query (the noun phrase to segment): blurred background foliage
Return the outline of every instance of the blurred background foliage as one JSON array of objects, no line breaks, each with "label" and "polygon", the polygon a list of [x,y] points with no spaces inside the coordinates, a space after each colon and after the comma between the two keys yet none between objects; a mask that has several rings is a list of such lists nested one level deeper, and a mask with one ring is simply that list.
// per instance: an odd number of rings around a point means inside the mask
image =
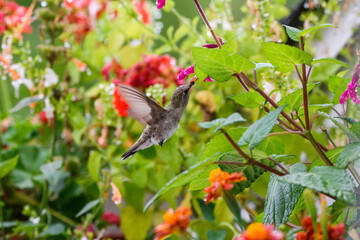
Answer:
[{"label": "blurred background foliage", "polygon": [[[153,1],[148,0],[144,9],[136,7],[137,1],[124,0],[118,1],[90,0],[97,3],[95,15],[87,5],[81,8],[74,5],[77,1],[44,0],[35,2],[31,23],[32,32],[17,38],[14,33],[15,26],[6,29],[1,36],[3,57],[0,82],[1,162],[7,163],[0,171],[0,183],[2,236],[6,239],[76,239],[103,236],[131,239],[153,239],[153,227],[159,224],[166,209],[184,205],[193,205],[192,238],[208,239],[207,231],[226,229],[225,239],[231,239],[237,231],[233,224],[233,217],[222,199],[205,206],[203,200],[205,193],[201,190],[208,185],[207,178],[211,169],[207,168],[198,181],[191,182],[190,189],[186,186],[170,189],[144,213],[143,208],[148,200],[174,177],[203,160],[205,145],[214,136],[213,131],[199,128],[198,123],[240,112],[247,121],[236,125],[244,128],[267,113],[261,108],[252,109],[238,105],[228,97],[243,91],[236,79],[223,83],[198,81],[177,131],[162,147],[157,146],[141,151],[125,162],[120,157],[142,133],[143,126],[132,119],[120,115],[113,102],[114,78],[134,85],[151,96],[164,106],[168,104],[172,92],[178,84],[177,75],[182,69],[194,64],[191,54],[192,47],[214,42],[191,0],[167,0],[165,8],[160,12]],[[217,35],[222,38],[228,48],[255,62],[267,62],[260,47],[263,41],[283,42],[294,45],[287,37],[282,24],[301,28],[329,22],[340,12],[344,12],[345,1],[227,0],[200,0]],[[304,139],[290,135],[283,135],[272,138],[261,147],[264,152],[270,145],[277,154],[290,154],[296,156],[286,164],[315,159],[316,153]],[[278,99],[301,87],[292,72],[287,74],[264,68],[258,71],[257,80],[269,95],[275,89],[274,99]],[[262,212],[270,174],[266,172],[257,176],[252,185],[237,196],[238,201],[254,215],[243,213],[245,223]],[[327,83],[330,76],[346,69],[333,63],[325,63],[314,67],[310,81],[320,83],[310,94],[310,103],[331,103]],[[350,40],[338,56],[352,67],[356,60],[354,56],[354,40]],[[120,189],[124,201],[116,207],[111,201],[110,181]],[[102,217],[106,211],[115,212],[122,220],[111,226]],[[308,38],[307,50],[315,52],[311,42],[322,40],[320,31]],[[335,128],[329,129],[339,145],[345,143],[345,137]],[[328,144],[322,131],[314,131],[315,138],[324,145]],[[352,118],[358,118],[357,107],[349,105]],[[30,0],[16,1],[19,5],[31,7]],[[15,80],[10,69],[17,71],[20,77]],[[316,119],[316,124],[323,124],[323,119]],[[18,86],[13,83],[20,80],[24,83]],[[170,70],[161,68],[171,66]]]}]

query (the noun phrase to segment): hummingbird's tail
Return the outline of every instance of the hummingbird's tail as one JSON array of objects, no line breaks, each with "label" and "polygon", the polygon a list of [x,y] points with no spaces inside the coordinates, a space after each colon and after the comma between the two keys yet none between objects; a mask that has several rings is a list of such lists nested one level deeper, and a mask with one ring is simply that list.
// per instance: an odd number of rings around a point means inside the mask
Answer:
[{"label": "hummingbird's tail", "polygon": [[129,158],[133,155],[138,151],[144,149],[145,149],[153,145],[150,138],[142,139],[141,140],[141,136],[138,141],[126,152],[122,155],[122,159],[125,160]]},{"label": "hummingbird's tail", "polygon": [[129,158],[137,152],[137,150],[133,150],[131,147],[131,149],[124,153],[121,157],[124,161],[125,160]]}]

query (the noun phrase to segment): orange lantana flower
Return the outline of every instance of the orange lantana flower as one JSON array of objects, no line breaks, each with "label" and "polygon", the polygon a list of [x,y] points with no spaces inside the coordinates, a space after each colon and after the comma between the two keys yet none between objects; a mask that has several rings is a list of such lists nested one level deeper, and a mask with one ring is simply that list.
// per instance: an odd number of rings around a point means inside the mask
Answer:
[{"label": "orange lantana flower", "polygon": [[233,239],[236,240],[283,240],[285,237],[284,233],[280,231],[276,230],[274,230],[274,226],[272,225],[267,225],[259,223],[253,223],[248,226],[248,227],[246,231],[244,232],[239,236]]},{"label": "orange lantana flower", "polygon": [[[302,240],[315,239],[322,240],[323,238],[322,229],[319,223],[317,223],[317,236],[315,235],[314,226],[312,222],[312,220],[310,216],[306,216],[308,217],[303,218],[301,224],[302,222],[302,226],[305,231],[306,232],[299,232],[296,237],[296,240]],[[345,232],[345,224],[341,223],[337,225],[331,225],[331,223],[329,223],[328,228],[328,233],[327,235],[329,240],[342,240],[346,239],[343,236]]]},{"label": "orange lantana flower", "polygon": [[163,239],[167,236],[174,232],[178,231],[182,232],[186,230],[190,222],[190,217],[192,214],[192,212],[189,207],[180,207],[175,211],[172,209],[167,210],[163,217],[164,221],[164,222],[157,226],[154,230],[155,236],[154,240],[159,240]]},{"label": "orange lantana flower", "polygon": [[206,197],[206,204],[208,204],[211,200],[215,200],[221,196],[222,190],[227,190],[232,189],[234,185],[233,182],[240,182],[246,180],[246,177],[242,176],[243,173],[234,173],[230,174],[227,172],[222,171],[220,168],[219,168],[212,170],[210,173],[209,180],[211,183],[211,185],[203,190],[209,194]]}]

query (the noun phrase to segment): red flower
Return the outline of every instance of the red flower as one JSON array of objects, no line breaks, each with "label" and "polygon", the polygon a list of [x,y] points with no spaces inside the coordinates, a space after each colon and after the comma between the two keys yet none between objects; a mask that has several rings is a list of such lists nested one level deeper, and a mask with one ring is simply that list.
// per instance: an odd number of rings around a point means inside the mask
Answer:
[{"label": "red flower", "polygon": [[132,3],[134,7],[136,12],[139,14],[140,14],[142,20],[144,24],[149,24],[150,22],[150,15],[146,5],[146,0],[132,0]]},{"label": "red flower", "polygon": [[223,190],[228,190],[233,188],[233,182],[240,182],[246,180],[246,177],[242,176],[243,173],[234,173],[230,174],[227,172],[222,171],[220,168],[219,168],[212,170],[210,173],[209,180],[211,183],[211,185],[203,190],[209,194],[206,197],[206,204],[208,204],[211,200],[215,200],[221,196]]},{"label": "red flower", "polygon": [[[317,223],[317,235],[319,236],[315,236],[314,228],[311,217],[309,216],[308,216],[302,219],[302,226],[305,230],[305,232],[299,232],[296,237],[296,240],[315,240],[313,239],[322,240],[323,238],[322,229],[319,223]],[[341,223],[337,225],[331,225],[329,222],[328,229],[328,240],[345,240],[345,238],[341,237],[344,235],[345,231],[345,224]]]},{"label": "red flower", "polygon": [[111,212],[104,212],[102,216],[102,220],[103,220],[110,224],[120,225],[120,218],[115,213]]},{"label": "red flower", "polygon": [[65,0],[65,5],[67,8],[71,8],[82,9],[89,6],[89,5],[91,1],[92,0]]},{"label": "red flower", "polygon": [[154,230],[155,236],[154,240],[159,240],[163,239],[167,236],[176,231],[180,231],[182,232],[186,230],[190,222],[190,216],[192,215],[192,211],[187,207],[180,207],[175,211],[172,209],[166,210],[168,211],[163,215],[164,222],[157,226]]},{"label": "red flower", "polygon": [[118,113],[120,116],[124,117],[128,116],[128,111],[129,107],[126,101],[122,98],[120,93],[119,92],[117,88],[115,88],[114,93],[113,105],[115,109]]},{"label": "red flower", "polygon": [[121,65],[117,62],[116,58],[113,58],[111,63],[106,63],[101,72],[102,75],[104,76],[105,80],[109,80],[110,76],[111,72],[112,74],[113,72],[118,79],[122,77],[123,71]]},{"label": "red flower", "polygon": [[267,225],[259,223],[253,223],[248,226],[247,231],[243,232],[240,236],[234,238],[234,240],[281,240],[285,238],[285,235],[281,231],[275,230],[273,225]]}]

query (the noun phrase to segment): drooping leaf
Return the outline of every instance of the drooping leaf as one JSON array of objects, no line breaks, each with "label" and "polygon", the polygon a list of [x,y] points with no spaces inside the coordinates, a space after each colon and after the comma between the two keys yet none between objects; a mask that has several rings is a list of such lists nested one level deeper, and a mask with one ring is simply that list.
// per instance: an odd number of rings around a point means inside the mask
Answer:
[{"label": "drooping leaf", "polygon": [[298,29],[297,28],[285,25],[282,25],[285,27],[286,31],[286,32],[291,39],[296,42],[299,42],[300,41],[299,34],[301,31]]},{"label": "drooping leaf", "polygon": [[230,190],[224,190],[223,192],[223,196],[228,207],[234,216],[237,222],[242,230],[246,230],[245,229],[242,223],[241,214],[241,210],[239,204],[235,198]]},{"label": "drooping leaf", "polygon": [[44,96],[42,95],[38,96],[27,97],[22,99],[17,103],[17,105],[10,110],[11,113],[20,110],[25,107],[29,106],[32,103],[40,102],[40,101],[44,100]]},{"label": "drooping leaf", "polygon": [[90,175],[94,181],[99,181],[100,177],[101,158],[101,157],[100,153],[96,151],[92,151],[90,154],[87,165],[87,169],[88,169]]},{"label": "drooping leaf", "polygon": [[219,49],[215,49],[199,48],[194,47],[192,50],[193,57],[195,61],[197,66],[205,73],[215,80],[215,81],[224,82],[230,79],[235,73],[239,73],[254,68],[256,65],[249,60],[235,53],[232,53],[228,51]]},{"label": "drooping leaf", "polygon": [[[286,112],[290,112],[291,110],[296,111],[298,111],[300,107],[303,100],[303,89],[301,88],[291,93],[284,97],[276,104],[280,105],[278,106],[287,105],[284,110]],[[316,83],[312,84],[309,84],[307,87],[307,93],[308,93],[318,84]]]},{"label": "drooping leaf", "polygon": [[346,68],[349,68],[349,65],[346,63],[335,58],[323,58],[319,59],[314,59],[312,63],[312,65],[319,63],[320,63],[324,62],[337,64],[342,66]]},{"label": "drooping leaf", "polygon": [[[265,203],[263,223],[268,224],[273,224],[277,225],[283,224],[287,221],[291,214],[303,191],[303,187],[299,185],[295,184],[284,183],[279,181],[279,176],[271,174],[270,181],[268,187]],[[289,168],[289,173],[306,172],[306,166],[301,163],[297,163]]]},{"label": "drooping leaf", "polygon": [[280,44],[269,42],[265,42],[262,44],[262,48],[266,57],[275,68],[282,72],[288,72],[294,69],[294,66],[298,64],[305,64],[310,65],[312,61],[312,56],[306,52],[303,51],[295,47],[288,46],[284,44]]},{"label": "drooping leaf", "polygon": [[299,36],[304,36],[309,33],[315,30],[317,30],[323,28],[335,28],[335,26],[331,24],[319,24],[321,25],[311,27],[307,29],[302,30],[299,34]]},{"label": "drooping leaf", "polygon": [[304,187],[310,188],[320,192],[328,194],[337,198],[347,203],[351,204],[355,204],[355,186],[352,179],[346,170],[345,170],[330,166],[316,166],[311,169],[309,173],[293,173],[279,178],[280,181],[293,184],[298,184]]},{"label": "drooping leaf", "polygon": [[76,215],[75,217],[78,217],[89,211],[100,203],[100,199],[96,199],[96,200],[91,201],[86,204]]},{"label": "drooping leaf", "polygon": [[256,108],[260,106],[261,106],[264,101],[263,97],[259,94],[254,92],[243,92],[245,93],[240,93],[229,97],[237,103],[245,107],[252,109]]},{"label": "drooping leaf", "polygon": [[344,150],[342,152],[338,158],[336,162],[336,166],[343,169],[346,168],[349,163],[352,163],[360,160],[360,142],[355,142],[357,143],[351,143],[346,145]]},{"label": "drooping leaf", "polygon": [[0,162],[0,178],[2,178],[11,172],[16,166],[18,162],[19,156],[20,155],[16,155],[16,156],[10,159]]},{"label": "drooping leaf", "polygon": [[211,128],[217,126],[217,127],[214,131],[214,133],[218,131],[222,128],[224,127],[235,123],[238,122],[247,121],[238,113],[233,113],[227,118],[219,118],[212,121],[200,123],[198,125],[203,128]]},{"label": "drooping leaf", "polygon": [[282,106],[269,113],[265,116],[251,125],[244,133],[240,140],[239,139],[238,145],[242,146],[243,145],[248,144],[250,149],[254,149],[271,131],[276,122],[278,117],[281,112],[285,107],[286,106]]}]

